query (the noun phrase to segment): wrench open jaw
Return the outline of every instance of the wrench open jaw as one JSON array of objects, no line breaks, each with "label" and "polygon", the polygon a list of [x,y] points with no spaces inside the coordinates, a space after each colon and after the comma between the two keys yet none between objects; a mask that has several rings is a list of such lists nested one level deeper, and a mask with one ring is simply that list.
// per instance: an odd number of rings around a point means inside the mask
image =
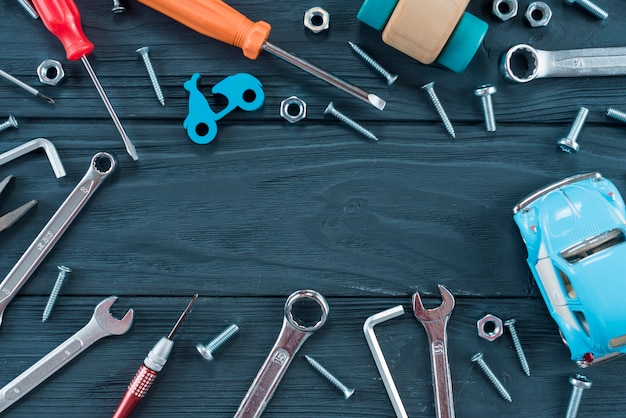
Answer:
[{"label": "wrench open jaw", "polygon": [[425,322],[440,321],[446,318],[446,322],[452,311],[455,306],[455,299],[449,290],[442,285],[438,285],[442,300],[442,304],[435,308],[429,309],[425,309],[421,300],[419,293],[415,293],[412,298],[414,315],[421,323]]},{"label": "wrench open jaw", "polygon": [[96,307],[92,319],[96,321],[101,328],[110,335],[121,335],[127,332],[130,328],[132,324],[134,316],[134,312],[133,309],[129,309],[124,316],[120,319],[113,317],[110,312],[110,308],[117,300],[117,296],[112,296],[102,300]]}]

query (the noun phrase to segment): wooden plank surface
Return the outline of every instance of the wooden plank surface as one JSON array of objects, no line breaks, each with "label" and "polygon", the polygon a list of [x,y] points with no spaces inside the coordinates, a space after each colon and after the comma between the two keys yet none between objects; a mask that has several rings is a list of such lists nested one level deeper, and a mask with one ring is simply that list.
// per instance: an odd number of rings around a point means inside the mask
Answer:
[{"label": "wooden plank surface", "polygon": [[[570,392],[567,376],[580,371],[571,360],[525,263],[526,251],[512,219],[512,205],[535,189],[573,174],[599,170],[626,194],[624,163],[626,126],[604,117],[607,106],[626,110],[625,77],[536,80],[523,86],[506,83],[498,73],[498,56],[513,44],[526,43],[546,50],[624,45],[626,4],[616,0],[601,2],[611,16],[602,23],[574,6],[550,1],[554,16],[546,28],[529,29],[521,16],[530,2],[520,2],[520,15],[505,23],[491,16],[491,2],[472,0],[468,10],[489,23],[490,29],[475,59],[462,74],[419,63],[385,45],[377,32],[356,21],[360,1],[328,1],[318,4],[331,12],[331,30],[315,35],[302,28],[302,15],[312,5],[296,1],[231,1],[253,20],[265,20],[273,25],[270,41],[387,100],[383,113],[266,54],[250,62],[235,48],[204,37],[136,2],[128,2],[125,14],[112,14],[109,2],[79,1],[85,32],[96,46],[91,62],[140,156],[133,163],[81,63],[68,61],[59,41],[11,0],[2,10],[0,67],[57,100],[51,106],[0,79],[0,119],[13,113],[21,127],[0,133],[0,153],[39,136],[53,141],[67,170],[66,178],[56,179],[44,154],[37,151],[1,167],[2,176],[17,175],[16,187],[3,198],[3,213],[34,197],[40,204],[2,236],[0,270],[8,272],[87,170],[92,155],[103,150],[117,155],[120,168],[95,196],[5,312],[0,330],[2,386],[83,326],[104,296],[120,296],[112,311],[119,316],[132,306],[137,316],[129,333],[99,342],[4,413],[9,417],[110,416],[147,351],[169,330],[194,292],[202,296],[179,332],[170,361],[135,415],[149,417],[232,416],[278,335],[286,296],[298,289],[312,288],[326,296],[331,307],[328,323],[308,340],[300,353],[313,356],[357,392],[347,401],[300,358],[295,359],[264,414],[269,417],[392,417],[394,413],[362,333],[363,322],[371,315],[401,303],[408,313],[376,328],[409,416],[435,416],[426,334],[410,311],[410,295],[420,291],[429,307],[438,304],[437,283],[446,285],[458,300],[449,325],[449,352],[457,417],[507,416],[563,417]],[[201,89],[216,111],[227,102],[209,93],[212,86],[229,75],[245,71],[261,79],[267,99],[258,112],[234,111],[219,122],[218,138],[207,146],[190,142],[181,124],[188,111],[188,95],[181,85],[195,72],[202,74]],[[595,383],[584,395],[578,416],[622,417],[626,403],[622,395],[624,359],[583,371]],[[505,319],[515,317],[533,377],[523,375],[508,335],[490,343],[477,337],[475,322],[488,311]],[[590,108],[577,155],[567,155],[556,148],[556,140],[566,134],[580,106]],[[198,355],[194,344],[208,341],[230,323],[237,323],[242,331],[208,363]],[[340,110],[367,126],[382,140],[372,144],[322,113],[331,99]],[[400,78],[390,88],[348,49],[347,41],[357,42]],[[498,131],[487,134],[474,88],[488,82],[498,87],[493,99]],[[46,57],[62,61],[68,77],[57,87],[40,86],[34,69]],[[49,320],[42,324],[40,316],[61,263],[74,269]],[[479,350],[514,397],[511,404],[501,399],[469,358]],[[420,86],[435,80],[437,92],[457,131],[457,139],[449,138]],[[308,102],[308,118],[292,126],[278,116],[279,101],[294,94]],[[166,107],[159,106],[136,48],[150,46],[150,55],[166,98]]]}]

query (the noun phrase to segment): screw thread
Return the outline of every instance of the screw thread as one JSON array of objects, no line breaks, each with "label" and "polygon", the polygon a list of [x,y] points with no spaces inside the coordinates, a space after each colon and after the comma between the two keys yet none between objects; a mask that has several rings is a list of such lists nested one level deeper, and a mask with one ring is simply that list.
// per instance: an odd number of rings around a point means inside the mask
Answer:
[{"label": "screw thread", "polygon": [[356,54],[360,57],[377,72],[386,78],[388,85],[393,84],[397,78],[397,75],[393,75],[383,67],[373,58],[363,50],[357,45],[352,42],[348,42],[350,46]]},{"label": "screw thread", "polygon": [[509,324],[505,323],[508,327],[513,341],[514,347],[523,370],[527,376],[530,376],[530,371],[528,363],[524,352],[523,351],[519,338],[514,325],[510,322]]},{"label": "screw thread", "polygon": [[42,322],[44,322],[48,319],[55,304],[60,291],[66,277],[67,273],[71,272],[70,268],[63,266],[58,266],[59,272],[56,280],[42,315]]},{"label": "screw thread", "polygon": [[432,82],[422,87],[427,93],[430,99],[445,127],[449,134],[454,138],[456,137],[455,134],[454,129],[434,89],[434,82]]},{"label": "screw thread", "polygon": [[608,108],[606,112],[607,117],[609,117],[624,123],[626,123],[626,112],[621,111],[614,108]]},{"label": "screw thread", "polygon": [[333,107],[331,102],[328,106],[324,113],[330,114],[339,120],[343,123],[359,133],[364,136],[374,141],[378,141],[378,138],[371,132],[365,128],[355,121],[351,119],[342,113],[338,111]]},{"label": "screw thread", "polygon": [[581,107],[573,123],[567,136],[567,138],[575,141],[579,135],[580,132],[584,124],[588,114],[589,110],[585,107]]},{"label": "screw thread", "polygon": [[491,95],[486,95],[481,97],[481,101],[485,120],[486,125],[486,129],[488,132],[492,132],[496,131],[496,125],[492,102]]},{"label": "screw thread", "polygon": [[354,389],[350,389],[342,383],[333,375],[313,358],[307,355],[304,356],[310,365],[324,377],[333,385],[341,391],[344,395],[346,399],[350,397],[354,391]]},{"label": "screw thread", "polygon": [[0,132],[6,130],[10,128],[17,128],[18,126],[17,120],[11,115],[10,115],[7,120],[1,124],[0,125]]},{"label": "screw thread", "polygon": [[239,327],[235,324],[231,324],[207,344],[205,347],[206,350],[212,353],[219,349],[223,344],[231,338],[239,331]]},{"label": "screw thread", "polygon": [[37,12],[31,3],[27,0],[17,0],[18,2],[27,13],[34,19],[38,19],[39,17],[38,13]]},{"label": "screw thread", "polygon": [[152,64],[146,49],[140,48],[138,51],[142,58],[146,67],[150,80],[158,100],[163,105],[165,105],[164,97],[159,83]]},{"label": "screw thread", "polygon": [[583,389],[576,387],[574,387],[572,391],[566,412],[566,418],[575,418],[577,415],[581,400],[582,396]]},{"label": "screw thread", "polygon": [[488,378],[489,380],[504,399],[512,403],[512,399],[510,395],[503,385],[495,375],[492,370],[488,367],[484,360],[481,357],[474,360],[478,364],[480,368]]},{"label": "screw thread", "polygon": [[589,0],[575,0],[575,3],[600,20],[604,20],[608,17],[608,13],[596,4]]}]

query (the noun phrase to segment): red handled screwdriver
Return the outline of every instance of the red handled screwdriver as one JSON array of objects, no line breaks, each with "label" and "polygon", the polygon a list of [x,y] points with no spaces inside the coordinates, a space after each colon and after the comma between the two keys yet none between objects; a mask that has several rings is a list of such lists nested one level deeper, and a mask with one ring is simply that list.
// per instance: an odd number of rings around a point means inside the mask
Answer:
[{"label": "red handled screwdriver", "polygon": [[112,418],[124,418],[128,417],[136,406],[147,393],[156,378],[166,363],[173,347],[173,341],[172,339],[198,297],[196,293],[187,306],[170,332],[167,337],[162,337],[148,354],[144,360],[143,364],[139,369],[129,385],[127,390]]},{"label": "red handled screwdriver", "polygon": [[102,99],[125,144],[126,150],[133,160],[137,160],[138,158],[135,148],[125,131],[93,69],[87,59],[87,55],[93,51],[94,45],[88,40],[83,31],[81,24],[80,14],[74,0],[33,0],[33,3],[43,22],[47,29],[59,39],[63,45],[68,59],[74,61],[80,59],[83,63]]}]

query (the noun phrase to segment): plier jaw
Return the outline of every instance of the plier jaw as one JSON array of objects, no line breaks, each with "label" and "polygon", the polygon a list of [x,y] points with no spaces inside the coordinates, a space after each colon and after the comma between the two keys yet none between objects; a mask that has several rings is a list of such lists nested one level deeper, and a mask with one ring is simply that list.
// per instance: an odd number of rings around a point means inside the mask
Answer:
[{"label": "plier jaw", "polygon": [[[12,226],[16,222],[34,206],[35,206],[37,202],[36,200],[32,200],[19,207],[1,216],[0,217],[0,232],[5,230]],[[7,187],[11,181],[15,178],[13,175],[10,175],[0,182],[0,197],[4,194]]]}]

